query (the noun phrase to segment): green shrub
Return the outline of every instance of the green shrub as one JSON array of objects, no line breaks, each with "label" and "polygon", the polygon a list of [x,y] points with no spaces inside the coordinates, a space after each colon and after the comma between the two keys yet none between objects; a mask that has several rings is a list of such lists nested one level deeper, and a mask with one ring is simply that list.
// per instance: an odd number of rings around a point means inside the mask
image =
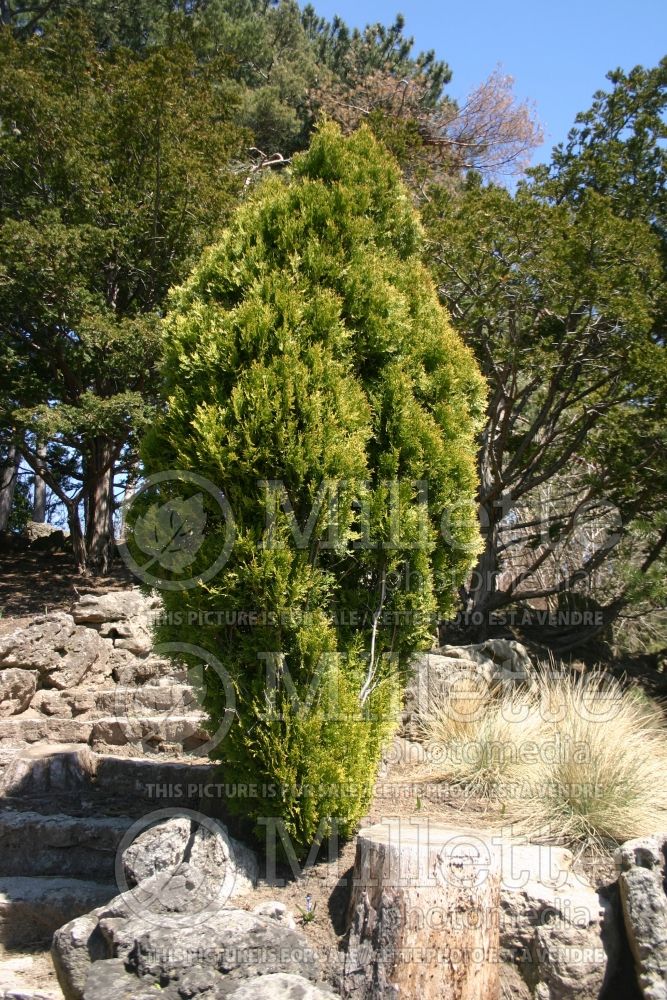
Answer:
[{"label": "green shrub", "polygon": [[[143,448],[147,473],[183,468],[205,477],[223,490],[235,517],[236,535],[232,553],[218,576],[191,590],[164,592],[167,611],[256,612],[261,624],[164,625],[159,639],[195,643],[215,653],[233,681],[237,716],[215,753],[224,764],[224,780],[280,786],[276,795],[237,803],[262,837],[261,817],[280,816],[298,851],[307,851],[318,828],[326,835],[334,818],[342,835],[349,835],[366,807],[382,747],[391,733],[398,704],[397,677],[411,651],[431,645],[436,617],[452,612],[457,588],[477,553],[474,434],[482,419],[484,386],[473,357],[452,329],[421,259],[421,228],[395,164],[366,129],[346,139],[329,124],[316,133],[309,152],[295,158],[289,175],[267,177],[242,206],[220,242],[207,253],[188,282],[174,294],[166,328],[165,408]],[[207,519],[203,542],[188,568],[188,576],[206,570],[220,550],[226,526],[204,498]],[[278,654],[277,675],[287,670],[301,702],[314,690],[312,702],[304,711],[283,685],[276,693],[274,716],[267,716],[267,654]],[[227,704],[223,687],[214,672],[204,671],[205,705],[216,728]],[[304,526],[327,485],[334,484],[306,532]],[[294,514],[286,512],[274,482],[283,484]],[[292,526],[305,533],[297,543]]]}]

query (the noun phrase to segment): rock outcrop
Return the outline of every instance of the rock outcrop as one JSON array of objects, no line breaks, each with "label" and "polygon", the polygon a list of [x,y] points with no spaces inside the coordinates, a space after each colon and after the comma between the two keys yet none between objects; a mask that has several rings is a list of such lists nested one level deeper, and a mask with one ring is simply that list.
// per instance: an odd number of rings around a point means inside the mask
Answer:
[{"label": "rock outcrop", "polygon": [[411,661],[411,676],[406,687],[402,729],[403,735],[411,738],[419,734],[415,723],[417,716],[428,709],[430,702],[453,684],[467,677],[481,680],[492,688],[508,684],[531,683],[534,676],[534,668],[525,647],[514,640],[492,639],[482,644],[466,646],[443,646],[428,653],[417,654]]},{"label": "rock outcrop", "polygon": [[160,875],[177,872],[193,885],[197,882],[201,884],[201,892],[213,890],[217,899],[221,895],[217,887],[224,887],[228,898],[249,892],[255,886],[258,876],[258,866],[255,854],[243,844],[230,837],[222,824],[192,812],[184,810],[154,825],[143,824],[147,827],[136,835],[122,853],[122,869],[127,885],[132,888]]},{"label": "rock outcrop", "polygon": [[622,910],[626,933],[634,961],[639,986],[645,1000],[667,1000],[667,897],[665,893],[665,885],[667,858],[667,834],[659,834],[626,842],[616,851],[615,858],[619,873],[619,885]]},{"label": "rock outcrop", "polygon": [[10,667],[0,671],[0,717],[3,718],[23,712],[29,707],[36,691],[36,671]]},{"label": "rock outcrop", "polygon": [[[218,997],[242,997],[302,997],[306,1000],[323,1000],[333,994],[322,987],[320,961],[304,935],[275,906],[268,912],[250,912],[234,907],[230,901],[237,891],[247,891],[255,882],[257,866],[251,852],[231,840],[222,826],[203,819],[196,829],[189,817],[173,817],[142,834],[120,853],[120,862],[126,881],[135,885],[105,904],[61,927],[53,937],[53,958],[66,1000],[107,1000],[110,995],[134,999],[154,994],[154,983],[160,983],[160,996],[175,1000],[202,994]],[[269,982],[276,991],[267,994],[268,977],[277,977]]]},{"label": "rock outcrop", "polygon": [[10,668],[33,671],[38,675],[40,687],[68,690],[77,686],[86,678],[89,683],[94,679],[98,682],[110,674],[109,661],[110,649],[95,631],[77,626],[72,616],[64,613],[55,613],[50,615],[38,616],[31,625],[0,637],[0,671]]},{"label": "rock outcrop", "polygon": [[581,871],[575,867],[572,852],[560,847],[522,843],[508,840],[497,840],[501,855],[502,878],[501,883],[500,943],[502,960],[514,963],[538,1000],[597,1000],[606,984],[615,974],[619,956],[619,935],[612,906],[605,896],[596,891]]},{"label": "rock outcrop", "polygon": [[17,747],[39,743],[83,743],[103,752],[178,753],[198,754],[208,741],[205,715],[199,708],[196,688],[187,669],[153,652],[152,623],[161,606],[158,598],[148,597],[137,590],[82,595],[68,614],[60,612],[38,616],[28,625],[0,637],[0,745]]}]

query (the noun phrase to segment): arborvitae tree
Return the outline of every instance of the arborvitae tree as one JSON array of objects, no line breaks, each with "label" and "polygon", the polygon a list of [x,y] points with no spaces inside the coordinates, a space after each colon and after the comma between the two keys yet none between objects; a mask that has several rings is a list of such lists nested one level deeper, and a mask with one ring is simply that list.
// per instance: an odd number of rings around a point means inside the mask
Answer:
[{"label": "arborvitae tree", "polygon": [[[366,128],[346,139],[329,124],[318,131],[308,152],[295,158],[290,174],[267,178],[239,210],[221,242],[207,253],[188,282],[174,296],[166,332],[166,404],[144,447],[146,471],[184,470],[207,478],[224,493],[235,519],[235,542],[224,569],[195,588],[164,590],[168,623],[158,630],[159,639],[197,644],[214,654],[229,674],[237,702],[234,723],[214,753],[224,762],[225,782],[273,786],[275,795],[237,801],[263,838],[262,816],[280,817],[297,850],[307,851],[317,833],[326,836],[334,826],[348,836],[367,805],[381,749],[392,728],[398,675],[409,654],[432,643],[435,620],[453,610],[456,592],[477,552],[474,435],[483,414],[484,385],[472,355],[452,329],[421,259],[421,228],[396,166]],[[180,573],[178,561],[163,572],[172,587],[203,574],[217,559],[229,530],[211,497],[193,485],[191,498],[206,515],[195,519],[202,535]],[[216,730],[230,702],[219,674],[206,669],[204,703]],[[167,481],[151,493],[153,513],[172,496]]]}]

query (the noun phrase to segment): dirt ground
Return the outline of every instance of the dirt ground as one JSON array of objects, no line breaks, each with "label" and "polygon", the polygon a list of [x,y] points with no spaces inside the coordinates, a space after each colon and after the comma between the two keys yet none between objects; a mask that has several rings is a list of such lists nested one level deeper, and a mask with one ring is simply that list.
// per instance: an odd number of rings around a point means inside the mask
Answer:
[{"label": "dirt ground", "polygon": [[54,611],[67,611],[81,594],[126,589],[137,584],[120,559],[114,562],[111,573],[107,576],[82,575],[77,572],[71,556],[64,552],[44,553],[25,548],[14,551],[0,550],[0,634],[19,627],[33,616]]},{"label": "dirt ground", "polygon": [[19,952],[3,952],[0,948],[0,995],[4,995],[4,991],[12,991],[18,994],[38,994],[53,1000],[63,1000],[63,994],[58,983],[49,951]]}]

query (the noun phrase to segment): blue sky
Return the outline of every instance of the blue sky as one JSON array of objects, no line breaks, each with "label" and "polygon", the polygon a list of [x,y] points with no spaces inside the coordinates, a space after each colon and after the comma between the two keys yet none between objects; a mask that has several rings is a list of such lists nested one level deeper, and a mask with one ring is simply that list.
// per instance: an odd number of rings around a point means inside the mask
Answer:
[{"label": "blue sky", "polygon": [[474,3],[461,0],[437,3],[419,0],[312,0],[317,13],[330,18],[337,13],[349,24],[361,27],[370,22],[390,23],[399,10],[406,18],[406,33],[414,36],[417,49],[432,49],[449,64],[454,76],[447,92],[460,99],[489,75],[498,63],[515,79],[515,91],[519,96],[533,101],[544,129],[545,143],[535,154],[533,162],[548,159],[552,146],[565,138],[577,112],[589,108],[594,91],[606,86],[605,73],[619,66],[627,70],[639,63],[654,66],[667,51],[667,3],[663,0],[564,0],[548,3],[543,0],[478,0]]}]

